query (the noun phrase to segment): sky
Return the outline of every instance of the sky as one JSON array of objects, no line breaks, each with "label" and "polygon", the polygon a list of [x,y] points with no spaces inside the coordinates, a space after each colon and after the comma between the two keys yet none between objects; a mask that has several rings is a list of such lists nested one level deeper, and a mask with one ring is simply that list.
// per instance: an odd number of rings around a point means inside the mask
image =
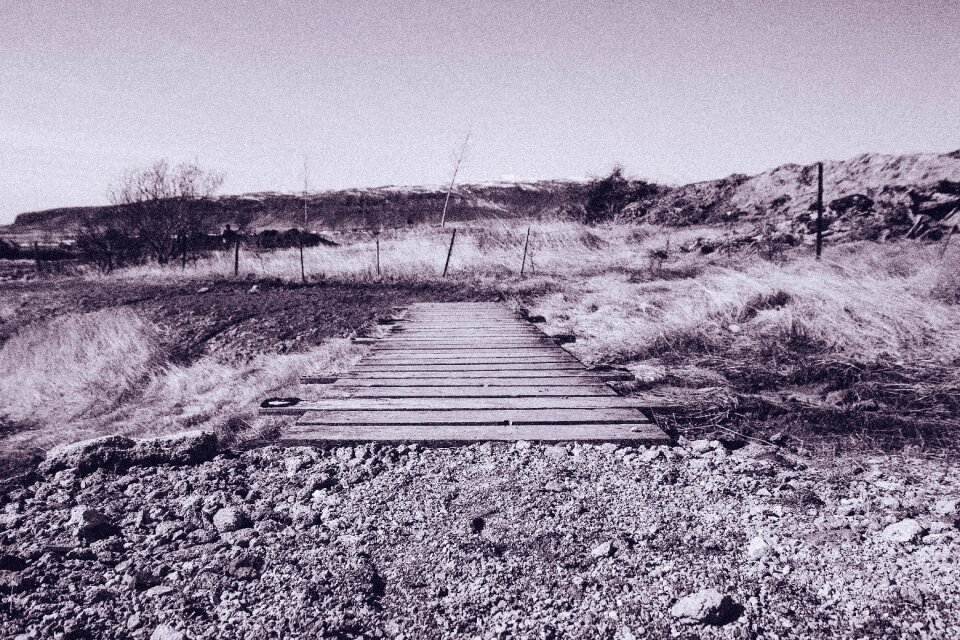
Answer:
[{"label": "sky", "polygon": [[105,204],[111,183],[122,173],[160,160],[191,161],[226,175],[221,193],[301,190],[306,170],[310,190],[387,185],[442,184],[450,178],[454,153],[468,132],[472,136],[458,181],[575,179],[606,174],[618,162],[633,176],[674,184],[760,171],[785,163],[847,158],[862,153],[946,152],[960,147],[960,3],[956,0],[703,0],[515,0],[448,0],[190,1],[0,0],[0,223],[10,222],[17,213],[54,207]]}]

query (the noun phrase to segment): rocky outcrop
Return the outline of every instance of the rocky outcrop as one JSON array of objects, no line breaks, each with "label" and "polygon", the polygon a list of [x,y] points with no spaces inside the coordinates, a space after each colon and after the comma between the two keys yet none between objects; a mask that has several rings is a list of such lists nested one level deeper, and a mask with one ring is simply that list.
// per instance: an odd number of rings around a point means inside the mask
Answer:
[{"label": "rocky outcrop", "polygon": [[197,464],[212,459],[216,454],[218,449],[216,436],[208,432],[194,431],[148,439],[136,440],[120,435],[110,435],[56,447],[50,450],[38,470],[41,474],[53,474],[66,469],[71,469],[82,475],[87,475],[101,469],[113,472],[120,472],[135,466],[147,466],[164,464],[181,465]]}]

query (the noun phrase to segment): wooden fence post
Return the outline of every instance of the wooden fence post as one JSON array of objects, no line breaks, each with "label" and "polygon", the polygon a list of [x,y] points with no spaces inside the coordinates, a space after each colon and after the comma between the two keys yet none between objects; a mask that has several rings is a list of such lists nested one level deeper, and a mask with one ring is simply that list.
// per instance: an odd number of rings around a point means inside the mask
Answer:
[{"label": "wooden fence post", "polygon": [[819,261],[822,253],[822,244],[823,224],[822,220],[823,210],[823,162],[818,163],[818,185],[816,209],[817,209],[816,228],[816,257]]},{"label": "wooden fence post", "polygon": [[240,237],[237,233],[235,240],[234,270],[234,276],[238,276],[239,272],[239,257]]},{"label": "wooden fence post", "polygon": [[446,277],[451,256],[457,231],[455,228],[452,235],[444,268],[442,277]]},{"label": "wooden fence post", "polygon": [[527,255],[530,236],[530,227],[528,227],[523,251],[523,255],[520,272],[520,277],[523,277],[525,268]]},{"label": "wooden fence post", "polygon": [[376,271],[378,278],[381,276],[380,255],[380,247],[379,238],[376,238]]},{"label": "wooden fence post", "polygon": [[303,234],[299,234],[299,251],[301,271],[301,279],[302,283],[306,283],[305,271],[304,260]]}]

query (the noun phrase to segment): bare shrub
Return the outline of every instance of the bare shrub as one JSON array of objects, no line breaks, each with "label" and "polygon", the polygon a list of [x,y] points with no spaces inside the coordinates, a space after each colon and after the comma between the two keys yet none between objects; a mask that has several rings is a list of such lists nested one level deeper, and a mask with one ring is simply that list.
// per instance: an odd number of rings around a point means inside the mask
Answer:
[{"label": "bare shrub", "polygon": [[129,172],[121,176],[108,195],[115,208],[113,216],[120,229],[138,238],[154,260],[163,265],[176,255],[181,244],[192,234],[203,231],[208,223],[204,216],[210,209],[203,204],[220,188],[223,178],[219,173],[205,171],[195,164],[187,163],[172,167],[163,159],[148,168]]}]

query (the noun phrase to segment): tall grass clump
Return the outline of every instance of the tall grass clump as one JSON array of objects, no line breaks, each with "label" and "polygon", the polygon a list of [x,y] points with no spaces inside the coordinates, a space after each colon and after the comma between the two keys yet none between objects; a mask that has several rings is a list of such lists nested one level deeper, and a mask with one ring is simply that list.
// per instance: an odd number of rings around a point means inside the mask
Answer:
[{"label": "tall grass clump", "polygon": [[817,262],[810,256],[796,256],[782,266],[755,257],[706,266],[698,278],[636,282],[623,273],[609,272],[584,280],[580,292],[569,291],[544,298],[539,309],[583,338],[578,347],[589,360],[626,361],[673,354],[720,353],[735,345],[763,350],[768,345],[802,344],[864,362],[884,358],[902,361],[923,357],[946,363],[960,357],[959,309],[934,296],[935,270],[930,265],[927,247],[917,246],[892,248],[864,244],[838,251],[834,259]]},{"label": "tall grass clump", "polygon": [[117,404],[163,362],[164,357],[157,331],[152,325],[127,308],[114,308],[92,313],[64,315],[46,323],[25,327],[11,337],[0,349],[0,415],[8,422],[31,424],[35,423],[64,422],[83,417],[92,417],[108,411]]}]

